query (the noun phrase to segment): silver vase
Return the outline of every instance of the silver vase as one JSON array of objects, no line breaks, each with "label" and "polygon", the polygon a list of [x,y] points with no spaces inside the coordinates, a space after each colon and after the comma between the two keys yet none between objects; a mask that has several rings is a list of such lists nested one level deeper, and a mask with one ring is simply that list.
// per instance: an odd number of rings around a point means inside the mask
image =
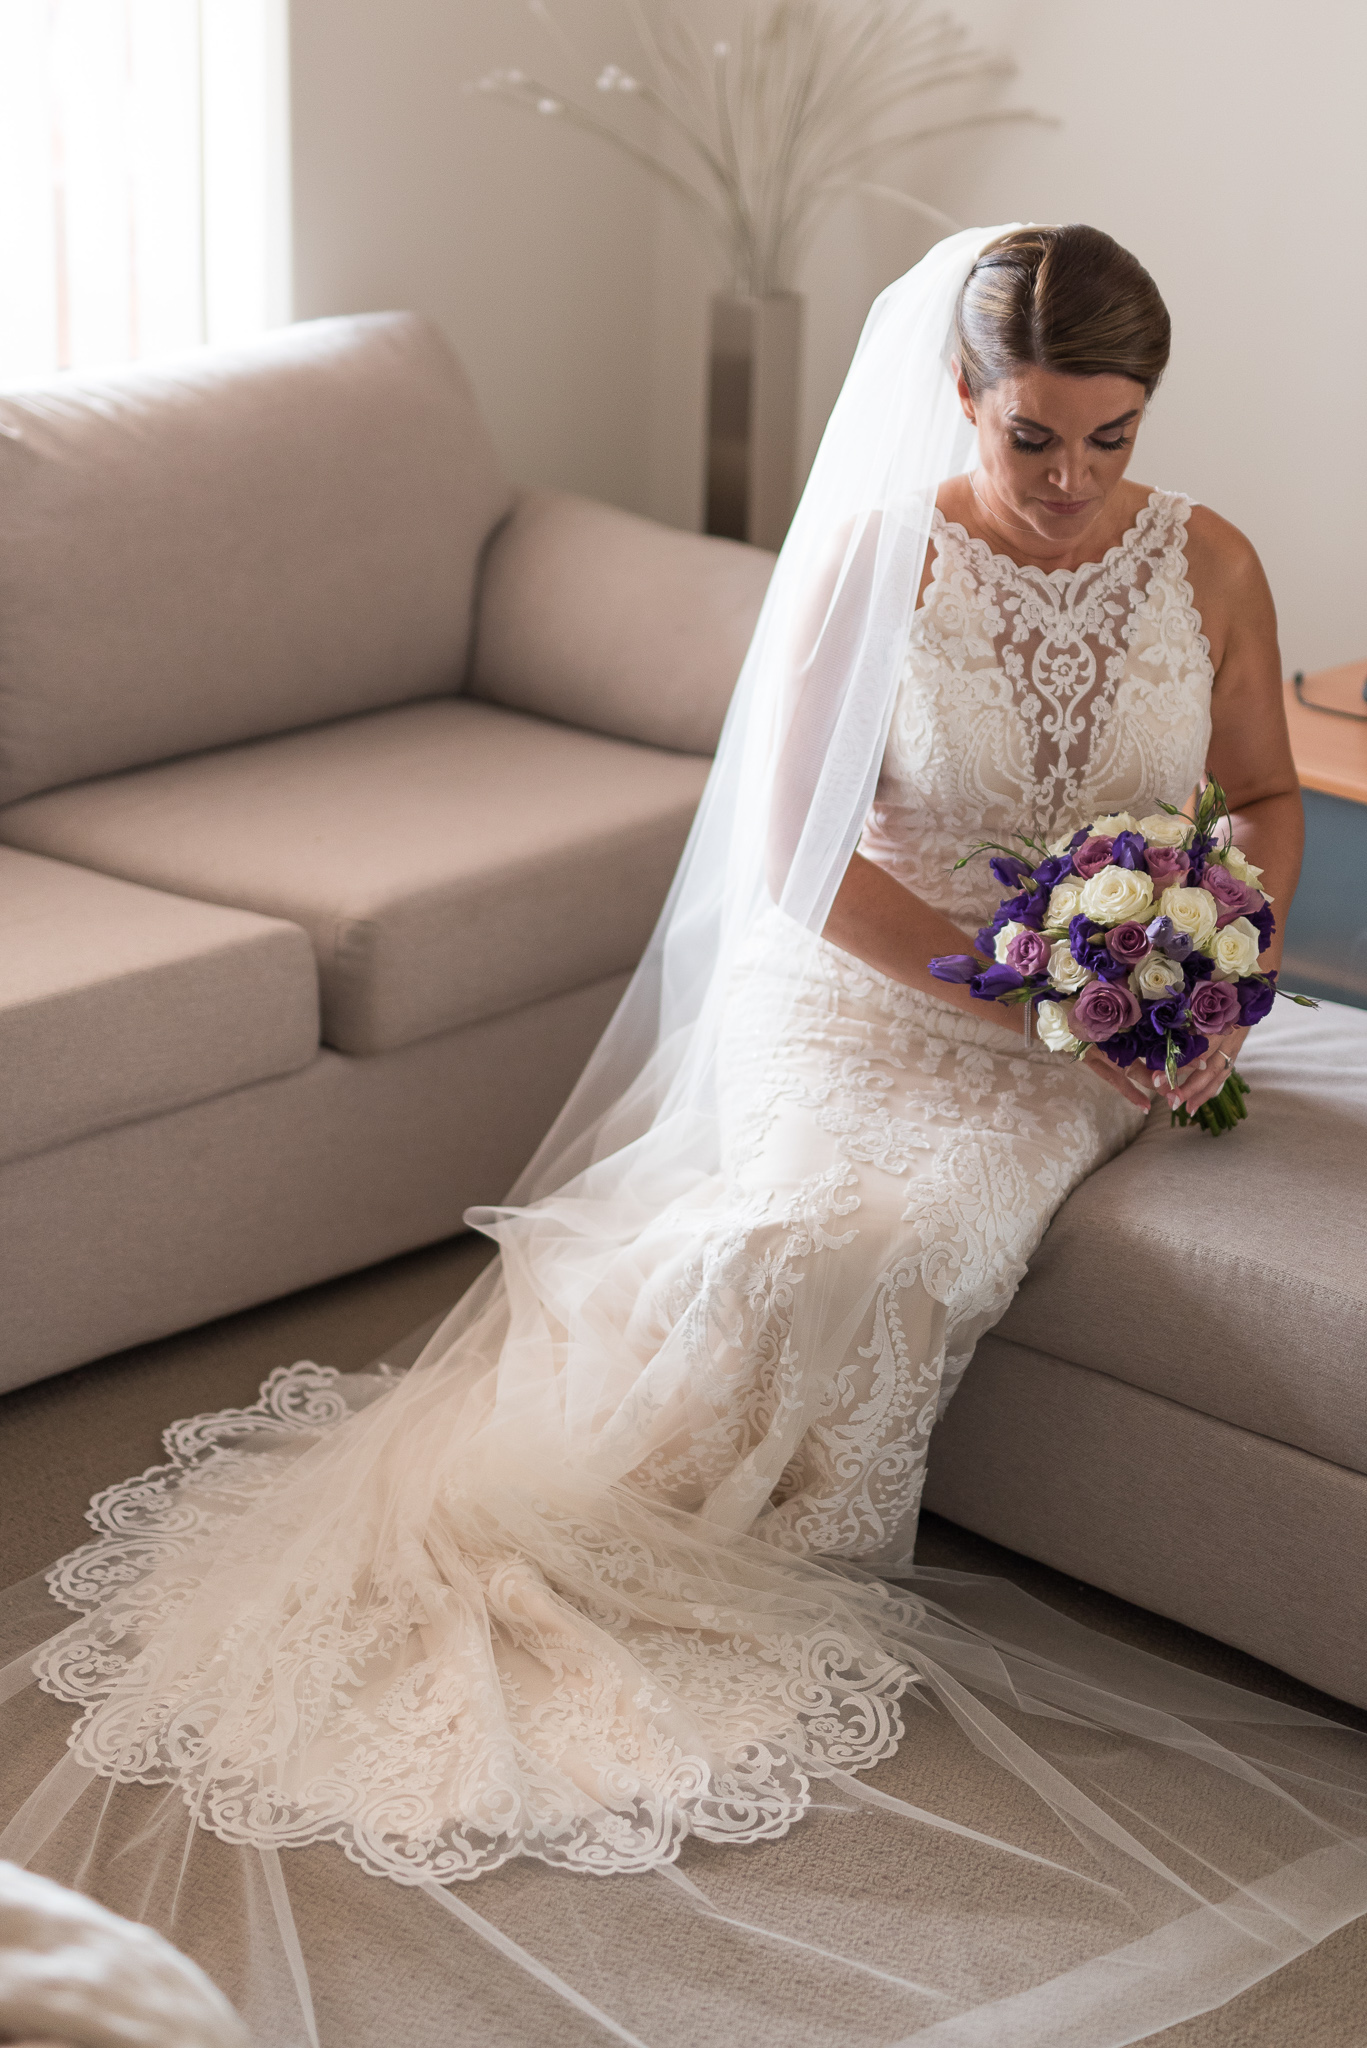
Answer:
[{"label": "silver vase", "polygon": [[762,297],[719,294],[712,299],[707,440],[706,532],[775,549],[782,545],[798,495],[797,454],[803,301],[796,293],[778,293]]}]

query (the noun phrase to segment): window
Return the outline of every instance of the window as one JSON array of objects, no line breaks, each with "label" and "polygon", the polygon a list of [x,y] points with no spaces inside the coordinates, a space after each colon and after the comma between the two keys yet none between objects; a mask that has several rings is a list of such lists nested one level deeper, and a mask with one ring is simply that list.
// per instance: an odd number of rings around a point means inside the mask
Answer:
[{"label": "window", "polygon": [[67,367],[88,367],[211,341],[237,339],[289,318],[285,0],[0,0],[0,381],[9,382]]}]

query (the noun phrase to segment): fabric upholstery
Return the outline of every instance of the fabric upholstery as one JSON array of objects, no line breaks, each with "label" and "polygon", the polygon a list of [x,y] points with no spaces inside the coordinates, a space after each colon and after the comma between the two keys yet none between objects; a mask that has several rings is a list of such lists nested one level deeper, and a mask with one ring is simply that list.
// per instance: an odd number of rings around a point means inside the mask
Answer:
[{"label": "fabric upholstery", "polygon": [[0,847],[0,1161],[296,1070],[314,1057],[319,1042],[316,969],[307,936],[294,925],[132,885],[79,867]]},{"label": "fabric upholstery", "polygon": [[467,652],[471,593],[479,549],[510,500],[460,367],[434,326],[412,314],[381,314],[300,324],[235,349],[216,348],[13,391],[0,398],[0,802],[93,775],[460,687]]},{"label": "fabric upholstery", "polygon": [[[925,1503],[932,1511],[1026,1555],[1250,1652],[1341,1699],[1367,1707],[1367,1477],[1284,1443],[1231,1425],[1190,1406],[989,1335],[932,1439]],[[1222,1353],[1226,1374],[1237,1380],[1243,1367],[1237,1350]]]},{"label": "fabric upholstery", "polygon": [[299,924],[311,935],[317,955],[325,1042],[354,1055],[381,1052],[634,967],[648,938],[682,848],[707,771],[707,762],[560,727],[483,704],[448,699],[416,704],[36,797],[0,812],[0,841]]},{"label": "fabric upholstery", "polygon": [[1217,1141],[1196,1130],[1173,1129],[1161,1108],[1133,1147],[1086,1180],[1058,1213],[999,1329],[1002,1336],[1367,1474],[1367,1013],[1331,1003],[1309,1012],[1282,1002],[1253,1032],[1239,1061],[1252,1086],[1248,1120]]},{"label": "fabric upholstery", "polygon": [[773,556],[739,543],[682,533],[581,498],[541,492],[525,495],[491,544],[481,581],[469,691],[477,697],[600,732],[687,752],[713,752],[773,567]]},{"label": "fabric upholstery", "polygon": [[500,1202],[557,1113],[620,997],[625,979],[619,977],[375,1059],[359,1060],[324,1051],[302,1070],[0,1167],[0,1299],[6,1306],[0,1392],[458,1232],[468,1205]]}]

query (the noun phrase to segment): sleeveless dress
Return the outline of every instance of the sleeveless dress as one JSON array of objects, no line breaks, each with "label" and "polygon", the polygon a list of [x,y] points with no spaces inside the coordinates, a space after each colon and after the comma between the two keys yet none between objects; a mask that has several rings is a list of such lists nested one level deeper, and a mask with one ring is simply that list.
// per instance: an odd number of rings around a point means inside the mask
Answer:
[{"label": "sleeveless dress", "polygon": [[[870,969],[774,911],[758,921],[727,995],[721,1079],[722,1166],[615,1239],[587,1184],[552,1216],[508,1211],[489,1225],[505,1255],[411,1371],[346,1376],[306,1363],[276,1371],[253,1407],[179,1422],[166,1433],[169,1463],[96,1497],[94,1541],[53,1568],[52,1593],[82,1617],[45,1646],[38,1668],[43,1688],[84,1711],[70,1741],[77,1764],[105,1779],[179,1786],[196,1822],[224,1840],[272,1848],[336,1839],[362,1867],[409,1884],[467,1878],[520,1854],[599,1875],[667,1864],[688,1834],[737,1843],[782,1834],[809,1805],[814,1773],[865,1769],[897,1748],[909,1669],[887,1642],[918,1624],[881,1583],[806,1563],[909,1564],[933,1423],[983,1332],[1004,1310],[1048,1221],[1078,1181],[1135,1135],[1143,1116],[1086,1070]],[[1184,571],[1185,498],[1155,490],[1120,546],[1076,573],[1020,569],[936,514],[934,575],[914,624],[864,851],[968,932],[991,913],[998,891],[983,863],[952,870],[976,838],[1068,833],[1099,814],[1184,803],[1205,762],[1212,669]],[[560,1367],[576,1346],[597,1374],[571,1417]]]}]

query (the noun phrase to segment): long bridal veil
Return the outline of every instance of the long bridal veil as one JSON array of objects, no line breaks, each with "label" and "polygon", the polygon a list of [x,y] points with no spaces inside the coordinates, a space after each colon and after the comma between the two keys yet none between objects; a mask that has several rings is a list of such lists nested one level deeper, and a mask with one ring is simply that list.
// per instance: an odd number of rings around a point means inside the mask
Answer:
[{"label": "long bridal veil", "polygon": [[820,930],[872,799],[922,572],[936,485],[972,455],[948,366],[953,304],[987,231],[944,241],[875,305],[777,567],[684,861],[643,966],[569,1105],[506,1204],[476,1216],[501,1256],[406,1365],[345,1377],[314,1365],[281,1366],[251,1408],[174,1424],[165,1464],[96,1498],[92,1542],[53,1568],[50,1589],[17,1588],[6,1606],[4,1854],[153,1923],[203,1963],[265,2044],[612,2038],[666,2048],[709,2042],[1112,2048],[1219,2004],[1367,1910],[1367,1752],[1351,1732],[1082,1631],[1003,1584],[914,1567],[911,1527],[884,1530],[879,1568],[800,1554],[770,1503],[822,1390],[787,1368],[859,1330],[870,1303],[842,1296],[838,1255],[790,1292],[756,1427],[736,1430],[731,1384],[757,1328],[728,1247],[751,1223],[721,1200],[724,998],[751,931],[777,905],[798,930]]}]

